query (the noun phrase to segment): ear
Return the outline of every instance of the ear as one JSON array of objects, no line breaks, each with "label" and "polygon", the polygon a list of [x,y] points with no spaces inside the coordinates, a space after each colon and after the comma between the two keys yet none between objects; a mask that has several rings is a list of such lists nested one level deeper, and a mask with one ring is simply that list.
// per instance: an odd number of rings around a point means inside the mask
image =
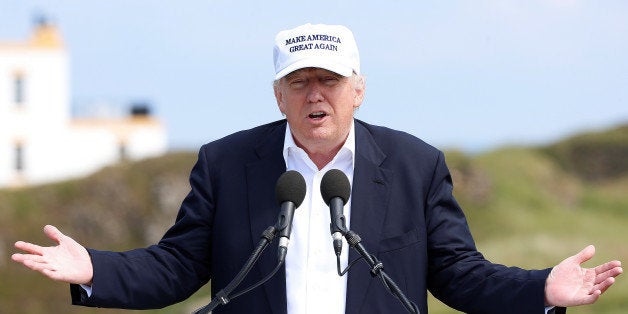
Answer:
[{"label": "ear", "polygon": [[354,89],[355,93],[354,98],[354,106],[353,104],[354,109],[357,109],[362,104],[364,97],[365,89],[365,85],[363,84],[357,84],[356,88]]},{"label": "ear", "polygon": [[278,85],[280,84],[278,83],[273,85],[274,93],[276,100],[278,106],[281,113],[285,115],[284,108],[285,110],[285,106],[282,99],[283,99],[283,96],[281,91]]}]

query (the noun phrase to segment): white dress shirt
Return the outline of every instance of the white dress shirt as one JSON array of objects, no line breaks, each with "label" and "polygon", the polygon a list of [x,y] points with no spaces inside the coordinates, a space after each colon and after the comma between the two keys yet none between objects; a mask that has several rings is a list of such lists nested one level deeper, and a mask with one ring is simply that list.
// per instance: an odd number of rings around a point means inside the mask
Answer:
[{"label": "white dress shirt", "polygon": [[[307,188],[305,199],[299,208],[295,211],[290,240],[285,264],[286,272],[286,284],[287,306],[288,314],[341,314],[345,312],[347,276],[340,277],[337,272],[336,259],[332,244],[332,238],[330,232],[330,215],[329,208],[323,200],[320,191],[320,183],[323,176],[330,169],[338,169],[344,172],[352,183],[353,178],[355,147],[354,125],[352,123],[349,135],[343,146],[331,162],[319,170],[303,149],[299,148],[295,143],[288,124],[286,131],[284,143],[283,155],[286,162],[287,170],[295,170],[302,174],[305,179]],[[343,238],[343,250],[341,256],[341,266],[343,271],[347,267],[349,246]],[[348,228],[350,224],[350,199],[344,207],[344,212]]]}]

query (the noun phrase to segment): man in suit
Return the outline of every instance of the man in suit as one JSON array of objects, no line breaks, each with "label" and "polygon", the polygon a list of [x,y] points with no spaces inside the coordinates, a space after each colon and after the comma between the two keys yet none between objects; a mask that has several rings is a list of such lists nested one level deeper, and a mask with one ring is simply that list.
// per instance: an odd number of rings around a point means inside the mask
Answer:
[{"label": "man in suit", "polygon": [[[44,227],[45,233],[60,244],[54,247],[44,247],[19,241],[15,245],[27,254],[14,254],[12,259],[53,279],[71,283],[72,303],[89,306],[128,308],[158,308],[183,300],[211,279],[212,292],[216,293],[227,285],[247,259],[265,228],[276,223],[278,207],[274,198],[275,182],[285,170],[298,170],[308,182],[305,200],[295,213],[291,240],[285,266],[263,286],[216,309],[214,313],[404,313],[404,308],[369,272],[365,263],[357,263],[346,276],[338,277],[329,232],[329,212],[319,193],[321,176],[332,168],[342,170],[352,183],[352,195],[344,210],[349,228],[360,235],[366,248],[383,262],[389,275],[423,313],[427,313],[427,289],[453,308],[470,313],[543,313],[546,309],[594,303],[622,271],[620,262],[613,261],[588,269],[579,266],[595,254],[592,245],[552,268],[541,270],[527,270],[490,263],[477,251],[462,211],[452,195],[452,181],[442,153],[414,136],[354,119],[353,113],[362,103],[366,87],[361,75],[358,51],[351,31],[344,26],[307,24],[278,33],[275,42],[274,58],[276,74],[274,88],[277,104],[285,119],[236,133],[203,146],[190,176],[191,191],[183,202],[175,223],[157,245],[125,252],[111,252],[86,249],[51,225]],[[276,247],[271,246],[239,287],[246,287],[260,280],[276,266]],[[358,256],[344,249],[340,259],[344,267]]]}]

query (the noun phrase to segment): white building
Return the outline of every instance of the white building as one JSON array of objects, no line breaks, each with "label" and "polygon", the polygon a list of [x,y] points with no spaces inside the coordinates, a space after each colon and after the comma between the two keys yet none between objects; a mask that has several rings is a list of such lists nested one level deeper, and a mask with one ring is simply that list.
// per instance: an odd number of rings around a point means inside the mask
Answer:
[{"label": "white building", "polygon": [[167,149],[166,131],[162,123],[149,115],[145,107],[126,117],[101,117],[74,119],[70,113],[69,58],[58,29],[45,23],[40,23],[29,40],[22,42],[0,42],[0,188],[39,184],[87,175],[103,167],[125,159],[134,160],[163,154]]}]

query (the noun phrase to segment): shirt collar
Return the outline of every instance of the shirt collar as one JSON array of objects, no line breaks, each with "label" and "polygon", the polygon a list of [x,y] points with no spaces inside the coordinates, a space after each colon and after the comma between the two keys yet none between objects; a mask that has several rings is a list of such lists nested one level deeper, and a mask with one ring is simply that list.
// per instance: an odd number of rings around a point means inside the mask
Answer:
[{"label": "shirt collar", "polygon": [[[333,164],[338,157],[343,154],[349,153],[351,157],[351,167],[353,170],[355,163],[355,132],[354,121],[352,120],[349,134],[346,140],[340,150],[329,164]],[[288,155],[290,150],[303,150],[297,146],[291,133],[290,126],[287,122],[284,141],[283,154],[284,160],[288,169],[290,169],[288,162]]]}]

